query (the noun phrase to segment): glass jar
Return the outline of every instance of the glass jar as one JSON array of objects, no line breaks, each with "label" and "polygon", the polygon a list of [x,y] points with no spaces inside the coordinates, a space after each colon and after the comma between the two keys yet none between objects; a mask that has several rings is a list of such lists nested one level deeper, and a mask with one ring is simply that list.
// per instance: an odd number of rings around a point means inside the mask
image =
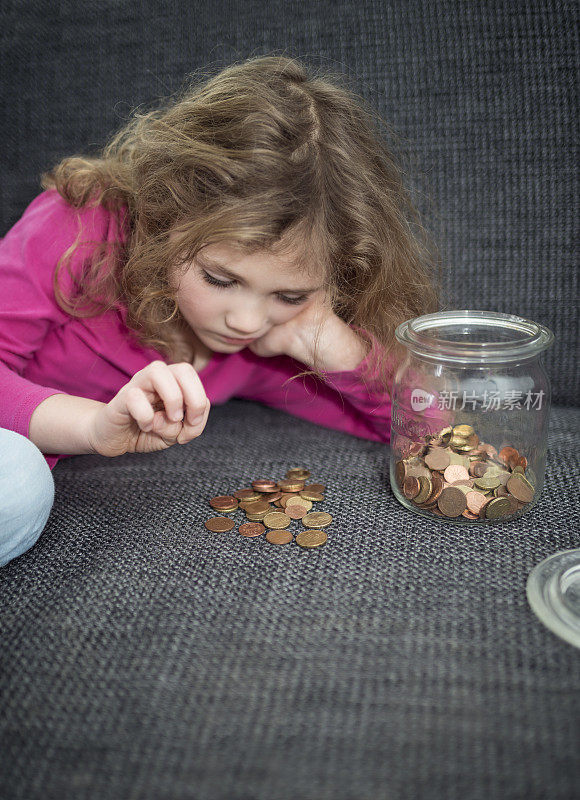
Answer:
[{"label": "glass jar", "polygon": [[404,506],[423,517],[464,524],[485,524],[518,518],[536,504],[543,488],[551,393],[549,379],[540,360],[540,354],[554,342],[553,332],[540,324],[513,315],[473,310],[450,310],[422,316],[400,324],[395,331],[396,338],[406,348],[405,357],[395,373],[392,402],[390,475],[393,493]]}]

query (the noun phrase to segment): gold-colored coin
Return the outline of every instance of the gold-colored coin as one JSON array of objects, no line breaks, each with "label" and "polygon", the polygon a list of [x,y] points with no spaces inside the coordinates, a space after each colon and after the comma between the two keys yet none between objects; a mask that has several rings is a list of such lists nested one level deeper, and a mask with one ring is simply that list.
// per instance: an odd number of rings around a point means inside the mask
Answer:
[{"label": "gold-colored coin", "polygon": [[303,490],[299,492],[299,496],[303,498],[312,502],[317,502],[321,501],[325,498],[322,493],[315,492]]},{"label": "gold-colored coin", "polygon": [[285,513],[277,511],[271,511],[265,515],[262,521],[265,526],[271,529],[285,529],[291,522],[291,518]]},{"label": "gold-colored coin", "polygon": [[461,424],[453,427],[453,434],[455,434],[467,438],[473,435],[475,432],[473,427],[467,424]]},{"label": "gold-colored coin", "polygon": [[322,528],[330,525],[333,520],[332,516],[326,512],[312,512],[303,517],[302,522],[305,527],[312,528]]},{"label": "gold-colored coin", "polygon": [[486,517],[490,519],[497,519],[512,512],[512,505],[510,501],[507,497],[499,497],[490,501],[485,508]]},{"label": "gold-colored coin", "polygon": [[215,517],[210,519],[205,522],[205,527],[209,530],[213,532],[227,532],[233,529],[234,524],[233,520],[223,517]]},{"label": "gold-colored coin", "polygon": [[299,495],[288,498],[284,506],[287,509],[291,505],[298,505],[303,507],[308,511],[312,510],[313,505],[312,501],[304,498]]},{"label": "gold-colored coin", "polygon": [[290,480],[280,480],[277,485],[280,490],[284,493],[293,492],[298,492],[304,489],[304,481]]},{"label": "gold-colored coin", "polygon": [[412,501],[418,504],[425,502],[431,494],[433,490],[433,486],[431,480],[423,476],[419,476],[418,479],[420,486],[419,492]]},{"label": "gold-colored coin", "polygon": [[484,476],[480,478],[475,478],[474,481],[475,486],[484,489],[494,489],[498,487],[502,482],[498,475],[490,475],[487,471]]},{"label": "gold-colored coin", "polygon": [[302,531],[297,535],[296,542],[300,547],[307,548],[312,548],[319,547],[325,544],[327,540],[327,535],[324,531],[314,530],[309,530],[307,531]]},{"label": "gold-colored coin", "polygon": [[285,477],[289,480],[294,480],[303,481],[310,477],[310,471],[304,468],[293,468],[288,470]]}]

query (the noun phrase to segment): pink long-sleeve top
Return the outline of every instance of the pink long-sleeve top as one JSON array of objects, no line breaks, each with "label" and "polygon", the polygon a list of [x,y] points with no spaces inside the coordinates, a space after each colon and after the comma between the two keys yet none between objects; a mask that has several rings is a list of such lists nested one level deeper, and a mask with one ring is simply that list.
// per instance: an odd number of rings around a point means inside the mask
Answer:
[{"label": "pink long-sleeve top", "polygon": [[[109,311],[96,317],[76,318],[61,309],[54,296],[53,277],[58,259],[75,242],[82,224],[82,241],[105,242],[124,241],[122,216],[100,208],[75,210],[53,189],[36,197],[19,220],[0,242],[0,426],[28,436],[30,419],[35,408],[50,395],[64,393],[109,402],[134,374],[154,360],[167,358],[156,350],[137,345],[130,339],[124,310]],[[246,349],[233,354],[215,353],[199,375],[211,404],[221,404],[234,397],[257,401],[326,427],[371,440],[389,442],[391,405],[388,395],[372,377],[362,377],[362,371],[377,346],[373,340],[373,348],[355,370],[324,373],[324,380],[309,377],[284,384],[287,379],[304,370],[304,365],[287,356],[263,358]],[[76,277],[89,250],[83,245],[77,249],[70,264]],[[44,454],[50,469],[67,454]],[[71,283],[65,267],[60,274],[60,284],[67,292]]]}]

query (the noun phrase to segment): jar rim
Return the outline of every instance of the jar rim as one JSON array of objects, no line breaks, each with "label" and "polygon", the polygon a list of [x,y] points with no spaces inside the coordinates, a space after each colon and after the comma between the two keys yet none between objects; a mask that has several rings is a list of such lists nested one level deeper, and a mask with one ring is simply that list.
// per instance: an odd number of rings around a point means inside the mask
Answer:
[{"label": "jar rim", "polygon": [[[396,327],[395,336],[399,342],[416,354],[430,359],[457,362],[503,362],[536,357],[554,343],[554,334],[550,329],[536,322],[513,315],[503,313],[468,309],[460,309],[437,312],[410,319]],[[491,331],[500,328],[520,335],[512,341],[468,341],[470,325],[479,330],[487,328]],[[445,327],[453,329],[455,325],[459,333],[467,337],[464,341],[452,341],[434,335],[433,331]]]}]

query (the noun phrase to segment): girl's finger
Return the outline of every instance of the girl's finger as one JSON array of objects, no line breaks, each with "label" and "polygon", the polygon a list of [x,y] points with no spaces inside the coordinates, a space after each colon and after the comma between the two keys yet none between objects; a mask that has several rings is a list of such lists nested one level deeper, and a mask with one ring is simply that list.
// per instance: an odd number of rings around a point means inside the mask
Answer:
[{"label": "girl's finger", "polygon": [[143,431],[148,431],[152,429],[154,418],[154,411],[143,390],[137,386],[129,387],[125,395],[125,400],[127,411]]},{"label": "girl's finger", "polygon": [[207,419],[210,404],[201,380],[192,365],[184,362],[168,366],[180,387],[185,405],[184,425],[194,426],[198,427],[201,422]]},{"label": "girl's finger", "polygon": [[179,383],[176,379],[170,366],[159,360],[150,363],[147,368],[133,376],[140,388],[152,390],[157,393],[163,402],[168,420],[175,422],[183,419],[183,394]]},{"label": "girl's finger", "polygon": [[187,421],[187,414],[183,422],[182,429],[177,438],[177,442],[180,444],[184,444],[199,436],[204,429],[207,421],[210,410],[210,403],[208,399],[205,410],[201,416],[195,420],[193,424],[189,424]]}]

